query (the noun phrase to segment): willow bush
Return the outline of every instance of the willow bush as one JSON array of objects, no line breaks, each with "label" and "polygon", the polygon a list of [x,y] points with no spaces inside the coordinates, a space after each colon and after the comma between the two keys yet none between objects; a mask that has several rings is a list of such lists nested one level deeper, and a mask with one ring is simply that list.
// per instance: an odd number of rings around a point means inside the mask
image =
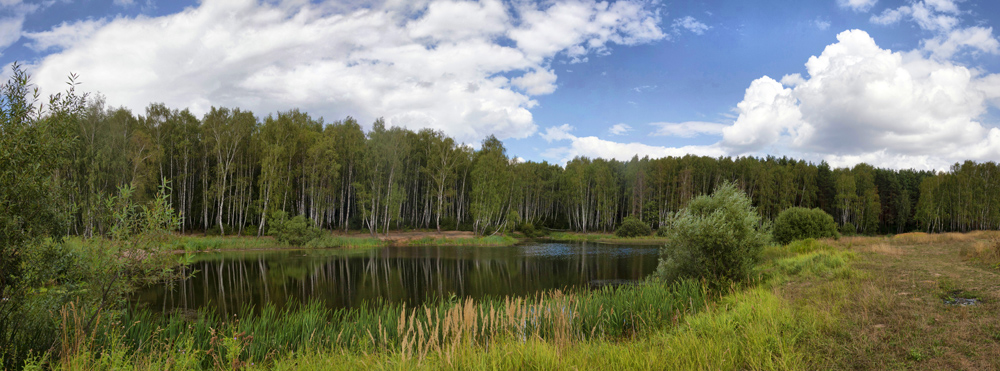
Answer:
[{"label": "willow bush", "polygon": [[731,183],[727,182],[718,187],[711,196],[702,195],[694,199],[671,220],[664,233],[667,238],[656,274],[660,278],[673,281],[683,278],[701,278],[718,287],[727,283],[746,281],[763,248],[771,239],[769,225],[764,222],[747,195]]}]

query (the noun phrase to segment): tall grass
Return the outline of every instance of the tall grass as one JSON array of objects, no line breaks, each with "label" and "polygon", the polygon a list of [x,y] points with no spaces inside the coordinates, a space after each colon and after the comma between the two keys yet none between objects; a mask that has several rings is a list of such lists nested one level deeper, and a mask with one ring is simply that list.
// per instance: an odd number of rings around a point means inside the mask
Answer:
[{"label": "tall grass", "polygon": [[969,245],[965,246],[961,249],[961,255],[965,258],[1000,267],[1000,236],[996,236],[996,235],[984,240],[978,240]]},{"label": "tall grass", "polygon": [[733,294],[722,299],[717,307],[680,319],[677,326],[656,331],[646,336],[623,342],[605,338],[596,338],[586,342],[560,343],[535,337],[523,338],[501,337],[487,347],[461,344],[450,353],[428,352],[425,358],[411,357],[402,352],[390,352],[367,355],[341,350],[312,350],[287,356],[272,365],[275,370],[329,370],[362,368],[379,370],[398,369],[414,370],[427,369],[503,369],[548,370],[552,369],[621,370],[732,370],[809,369],[808,357],[796,345],[815,330],[815,321],[809,313],[796,313],[782,300],[767,290],[758,288]]},{"label": "tall grass", "polygon": [[455,358],[463,347],[489,347],[509,341],[541,340],[564,346],[599,339],[613,341],[630,338],[673,326],[683,317],[701,311],[709,302],[707,293],[697,281],[683,281],[675,284],[649,283],[611,287],[571,294],[555,291],[527,298],[504,297],[483,300],[441,301],[417,307],[377,302],[350,309],[329,310],[316,303],[279,309],[269,305],[257,311],[248,307],[229,318],[208,309],[196,312],[159,315],[143,310],[127,310],[88,334],[82,332],[71,316],[63,318],[63,332],[69,334],[63,342],[74,346],[63,350],[62,369],[75,369],[69,365],[89,365],[83,369],[103,369],[105,363],[118,364],[116,360],[161,366],[177,362],[174,350],[199,355],[196,360],[200,367],[225,368],[255,364],[271,364],[280,356],[313,349],[336,349],[356,353],[389,352],[404,360],[425,359],[433,355],[444,360]]},{"label": "tall grass", "polygon": [[288,248],[288,245],[269,237],[252,237],[246,236],[242,237],[234,236],[177,236],[169,241],[168,244],[174,250],[182,250],[187,252],[208,251],[243,250],[256,250],[280,248]]}]

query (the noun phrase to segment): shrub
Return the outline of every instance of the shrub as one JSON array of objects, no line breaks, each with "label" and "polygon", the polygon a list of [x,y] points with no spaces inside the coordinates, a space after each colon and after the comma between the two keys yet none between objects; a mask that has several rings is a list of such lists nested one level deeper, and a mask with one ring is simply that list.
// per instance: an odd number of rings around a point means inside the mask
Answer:
[{"label": "shrub", "polygon": [[279,241],[295,246],[301,246],[312,240],[321,236],[322,231],[314,226],[311,220],[302,215],[289,219],[284,211],[278,211],[272,214],[269,233]]},{"label": "shrub", "polygon": [[251,223],[243,228],[242,233],[243,236],[257,236],[258,232],[258,226],[255,224]]},{"label": "shrub", "polygon": [[848,236],[857,234],[857,230],[854,224],[850,222],[846,222],[840,229],[841,233]]},{"label": "shrub", "polygon": [[738,282],[747,279],[763,248],[770,240],[769,226],[764,223],[748,197],[731,183],[727,182],[718,187],[711,196],[700,196],[694,199],[671,220],[665,231],[667,241],[661,252],[661,259],[656,273],[658,277],[671,281],[689,277],[707,279],[714,286],[718,287],[729,282]]},{"label": "shrub", "polygon": [[774,237],[777,242],[784,245],[794,241],[809,238],[814,238],[839,237],[836,224],[832,216],[818,208],[809,209],[800,207],[794,207],[782,211],[774,221]]},{"label": "shrub", "polygon": [[637,218],[629,216],[625,218],[615,232],[615,235],[619,237],[633,237],[648,236],[652,234],[651,227]]},{"label": "shrub", "polygon": [[523,222],[518,225],[517,230],[524,234],[528,238],[534,238],[543,237],[547,234],[545,230],[541,229],[536,229],[532,223],[528,222]]}]

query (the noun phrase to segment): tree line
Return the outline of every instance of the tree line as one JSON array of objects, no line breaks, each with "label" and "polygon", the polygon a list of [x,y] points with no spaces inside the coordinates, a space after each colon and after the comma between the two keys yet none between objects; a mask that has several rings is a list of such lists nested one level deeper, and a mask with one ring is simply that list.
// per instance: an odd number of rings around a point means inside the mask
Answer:
[{"label": "tree line", "polygon": [[93,95],[78,103],[80,110],[50,113],[70,147],[53,166],[72,216],[67,233],[88,236],[108,234],[112,219],[109,201],[123,184],[131,186],[139,199],[153,197],[162,181],[170,185],[170,203],[182,216],[181,231],[262,236],[267,231],[268,217],[278,211],[307,217],[318,227],[333,230],[365,230],[374,235],[404,229],[470,230],[487,235],[525,224],[585,232],[613,230],[625,217],[634,216],[655,229],[664,224],[689,201],[728,180],[744,191],[766,220],[791,207],[820,208],[833,216],[845,233],[900,233],[913,230],[954,231],[1000,228],[1000,170],[995,162],[955,164],[948,172],[879,169],[864,163],[846,169],[781,157],[634,157],[628,161],[578,157],[561,166],[544,162],[515,162],[498,139],[490,136],[475,149],[432,129],[414,131],[375,121],[368,132],[351,116],[331,123],[296,109],[260,117],[247,110],[213,107],[203,116],[153,103],[142,112],[107,107],[102,97]]}]

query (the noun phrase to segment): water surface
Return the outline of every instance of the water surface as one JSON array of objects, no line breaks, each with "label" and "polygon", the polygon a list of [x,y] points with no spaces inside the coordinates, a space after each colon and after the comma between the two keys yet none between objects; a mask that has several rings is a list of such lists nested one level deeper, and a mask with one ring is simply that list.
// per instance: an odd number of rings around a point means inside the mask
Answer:
[{"label": "water surface", "polygon": [[225,314],[246,305],[261,306],[268,303],[281,307],[289,304],[318,300],[331,308],[347,308],[378,300],[416,305],[435,298],[482,298],[487,296],[530,295],[550,289],[574,289],[629,282],[643,279],[656,269],[658,254],[657,246],[614,245],[587,243],[531,243],[509,247],[393,247],[361,250],[278,250],[197,254],[195,263],[187,268],[197,270],[191,278],[168,285],[155,286],[139,291],[134,298],[136,302],[153,310],[194,309],[210,305]]}]

